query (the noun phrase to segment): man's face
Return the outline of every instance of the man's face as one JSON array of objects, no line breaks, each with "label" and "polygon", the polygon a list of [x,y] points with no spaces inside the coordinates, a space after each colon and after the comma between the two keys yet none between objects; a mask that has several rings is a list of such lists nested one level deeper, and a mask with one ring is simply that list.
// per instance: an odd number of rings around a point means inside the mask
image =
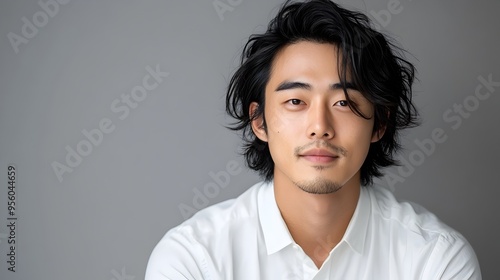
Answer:
[{"label": "man's face", "polygon": [[[331,44],[323,44],[307,41],[302,41],[286,47],[278,53],[273,62],[270,78],[265,91],[265,105],[264,112],[267,130],[262,127],[262,117],[252,122],[252,127],[258,138],[268,143],[271,155],[275,164],[274,175],[275,182],[292,183],[308,193],[332,193],[346,185],[360,186],[360,169],[367,155],[370,143],[379,140],[379,133],[373,133],[373,105],[354,89],[348,89],[349,97],[364,115],[372,118],[366,119],[358,116],[350,109],[341,85],[337,65],[337,48]],[[251,112],[257,107],[255,102],[250,107]]]}]

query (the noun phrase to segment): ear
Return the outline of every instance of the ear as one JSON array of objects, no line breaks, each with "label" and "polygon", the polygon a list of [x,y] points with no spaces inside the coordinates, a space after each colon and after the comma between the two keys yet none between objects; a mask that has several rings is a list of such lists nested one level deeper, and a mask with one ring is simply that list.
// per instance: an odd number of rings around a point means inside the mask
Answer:
[{"label": "ear", "polygon": [[386,126],[384,126],[378,129],[378,130],[373,132],[372,134],[371,143],[377,142],[378,141],[382,138],[385,132],[386,128]]},{"label": "ear", "polygon": [[[260,115],[260,116],[252,120],[251,123],[252,130],[257,137],[258,138],[263,141],[266,142],[268,141],[266,129],[264,124],[264,120],[263,115]],[[259,107],[258,103],[253,101],[250,105],[249,110],[249,116],[253,116]]]},{"label": "ear", "polygon": [[[379,128],[378,130],[373,132],[372,135],[371,143],[374,143],[380,140],[384,135],[387,127],[387,122],[386,124],[380,127]],[[389,120],[391,115],[389,110],[387,109],[386,113],[387,117],[387,120]]]}]

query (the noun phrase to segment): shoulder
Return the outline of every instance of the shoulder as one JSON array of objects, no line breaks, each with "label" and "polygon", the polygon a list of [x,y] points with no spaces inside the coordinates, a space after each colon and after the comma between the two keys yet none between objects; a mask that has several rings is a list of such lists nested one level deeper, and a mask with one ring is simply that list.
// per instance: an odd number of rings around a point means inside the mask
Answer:
[{"label": "shoulder", "polygon": [[395,197],[392,192],[382,187],[375,186],[367,188],[370,197],[372,208],[372,215],[383,223],[390,223],[400,229],[420,235],[424,238],[436,238],[440,235],[459,234],[455,230],[445,224],[435,215],[420,205],[409,201],[398,201]]},{"label": "shoulder", "polygon": [[200,240],[212,237],[209,235],[220,234],[221,231],[226,230],[232,227],[236,224],[253,221],[257,219],[258,213],[258,192],[265,183],[264,182],[260,182],[251,187],[239,196],[237,198],[224,201],[213,205],[201,210],[180,225],[173,229],[172,232],[181,232],[184,234],[189,234]]},{"label": "shoulder", "polygon": [[209,263],[215,261],[220,254],[225,254],[224,249],[229,248],[228,243],[237,240],[239,232],[247,229],[258,231],[256,225],[258,221],[258,192],[265,183],[261,182],[254,185],[238,197],[218,203],[201,210],[181,224],[169,230],[155,247],[148,262],[147,275],[169,275],[170,278],[153,277],[145,279],[192,279],[185,276],[193,274],[193,279],[204,279],[209,275],[214,275],[215,271],[211,271],[215,265]]},{"label": "shoulder", "polygon": [[211,242],[224,231],[228,231],[236,225],[247,222],[253,222],[258,218],[257,201],[259,189],[266,183],[260,182],[251,187],[235,199],[231,199],[213,205],[201,210],[178,226],[172,229],[165,235],[164,239],[172,237],[176,235],[181,235],[201,243],[206,243]]},{"label": "shoulder", "polygon": [[450,279],[459,275],[463,279],[481,279],[478,261],[473,249],[465,237],[460,233],[440,220],[437,216],[418,204],[406,201],[398,201],[389,190],[379,187],[369,187],[368,191],[372,206],[372,221],[382,234],[388,234],[393,238],[392,242],[396,241],[400,244],[404,244],[406,255],[413,255],[412,259],[419,265],[425,279],[432,279],[436,277],[440,279]]}]

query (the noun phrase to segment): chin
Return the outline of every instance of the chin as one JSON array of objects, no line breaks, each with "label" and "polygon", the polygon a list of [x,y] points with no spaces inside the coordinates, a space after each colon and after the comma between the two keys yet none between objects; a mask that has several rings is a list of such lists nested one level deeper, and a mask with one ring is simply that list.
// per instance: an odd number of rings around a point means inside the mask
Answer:
[{"label": "chin", "polygon": [[294,183],[297,187],[306,192],[312,194],[329,194],[334,193],[342,189],[344,185],[335,180],[324,178],[314,178],[314,179],[295,181]]}]

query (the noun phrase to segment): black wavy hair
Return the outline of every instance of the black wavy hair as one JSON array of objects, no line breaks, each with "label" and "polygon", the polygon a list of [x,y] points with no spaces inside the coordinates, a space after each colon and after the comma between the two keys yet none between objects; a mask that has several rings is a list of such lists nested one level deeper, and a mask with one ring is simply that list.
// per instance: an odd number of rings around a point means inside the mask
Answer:
[{"label": "black wavy hair", "polygon": [[[271,20],[265,33],[252,35],[244,47],[241,58],[241,64],[232,77],[229,84],[226,97],[226,112],[237,120],[228,127],[233,130],[241,130],[244,142],[243,151],[248,166],[259,173],[266,181],[273,180],[274,165],[267,142],[262,141],[256,137],[251,128],[251,120],[262,116],[265,124],[264,108],[265,104],[265,88],[270,76],[273,60],[278,52],[286,46],[302,41],[334,44],[338,50],[339,77],[342,85],[346,85],[349,70],[350,81],[374,106],[374,132],[385,127],[385,133],[379,141],[371,144],[369,151],[360,171],[361,185],[372,185],[374,177],[382,177],[381,168],[398,164],[394,157],[397,150],[401,148],[398,132],[402,129],[418,125],[418,113],[412,101],[412,86],[415,75],[415,67],[404,58],[404,50],[398,47],[388,38],[373,28],[368,17],[361,13],[347,10],[328,0],[312,0],[301,2],[288,0],[283,5],[275,18]],[[361,117],[366,118],[349,99],[347,89],[343,88],[351,110]],[[256,102],[260,105],[252,116],[248,108],[252,102]]]}]

